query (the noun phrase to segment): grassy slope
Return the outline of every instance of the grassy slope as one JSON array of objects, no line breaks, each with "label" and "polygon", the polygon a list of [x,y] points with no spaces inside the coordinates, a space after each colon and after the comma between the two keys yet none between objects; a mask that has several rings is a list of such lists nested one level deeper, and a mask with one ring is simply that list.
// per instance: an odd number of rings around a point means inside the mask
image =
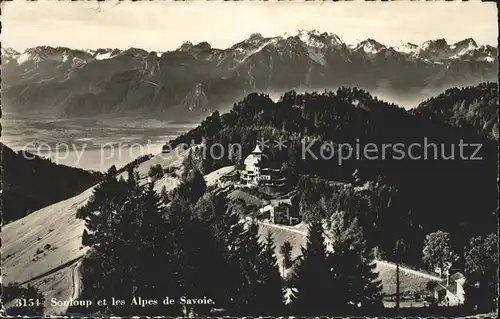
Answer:
[{"label": "grassy slope", "polygon": [[[2,279],[5,284],[13,282],[24,282],[32,278],[48,272],[67,262],[84,255],[88,248],[81,247],[81,238],[84,228],[84,221],[75,217],[77,209],[87,202],[93,191],[93,186],[76,196],[41,209],[23,218],[4,226],[1,233],[2,245],[1,249],[2,257]],[[73,285],[71,280],[73,265],[68,266],[54,273],[29,282],[38,287],[48,301],[54,297],[63,300],[69,300],[72,294]],[[137,169],[144,181],[150,166],[160,164],[164,167],[180,165],[187,154],[186,152],[179,152],[179,156],[165,157],[156,156],[140,165]],[[176,186],[178,181],[166,176],[158,181],[155,188],[160,189],[164,184],[168,189]],[[65,311],[61,307],[47,307],[48,314],[55,314]],[[51,249],[44,249],[45,244],[51,245]],[[37,249],[43,249],[42,253],[36,254]],[[209,179],[215,181],[213,177]]]},{"label": "grassy slope", "polygon": [[263,206],[269,202],[254,195],[248,193],[243,190],[239,189],[237,189],[228,194],[228,198],[232,200],[235,200],[240,199],[244,201],[246,205],[255,206],[255,207],[259,207]]},{"label": "grassy slope", "polygon": [[[279,265],[281,265],[281,256],[279,252],[279,249],[285,241],[289,241],[293,245],[292,258],[296,258],[301,254],[300,247],[306,245],[305,227],[303,226],[289,230],[284,229],[284,227],[279,228],[269,225],[259,224],[259,233],[261,237],[266,235],[267,231],[272,231],[276,247],[276,254],[278,258]],[[395,280],[396,272],[394,267],[390,264],[383,262],[377,262],[377,267],[376,269],[379,273],[379,277],[382,281],[383,287],[383,293],[387,295],[394,294],[396,290]],[[429,279],[422,277],[401,269],[400,274],[400,291],[403,292],[407,290],[418,290],[425,289]]]}]

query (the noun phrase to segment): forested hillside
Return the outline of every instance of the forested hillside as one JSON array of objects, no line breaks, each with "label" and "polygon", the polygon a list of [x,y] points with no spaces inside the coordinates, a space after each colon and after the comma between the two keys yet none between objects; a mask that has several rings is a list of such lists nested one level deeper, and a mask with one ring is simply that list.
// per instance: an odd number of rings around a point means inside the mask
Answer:
[{"label": "forested hillside", "polygon": [[498,139],[499,135],[498,126],[498,83],[483,83],[476,86],[472,86],[463,88],[452,88],[437,96],[429,99],[421,103],[413,112],[418,116],[436,119],[454,126],[463,127],[469,126],[478,132],[492,138]]},{"label": "forested hillside", "polygon": [[[479,135],[468,128],[450,126],[447,118],[430,118],[381,101],[362,90],[354,88],[341,88],[336,92],[298,94],[292,91],[285,94],[278,102],[273,102],[267,95],[251,94],[236,104],[229,113],[221,115],[215,112],[198,127],[174,140],[173,144],[197,142],[204,140],[208,149],[217,142],[226,147],[232,143],[241,143],[244,157],[250,152],[261,137],[269,141],[264,152],[294,179],[315,177],[326,180],[352,183],[338,191],[324,188],[318,191],[302,192],[302,203],[314,203],[302,210],[303,214],[319,214],[327,218],[334,209],[348,211],[360,218],[363,225],[370,228],[375,242],[386,259],[391,259],[395,242],[400,238],[405,244],[405,259],[412,264],[421,264],[422,247],[425,234],[440,229],[457,234],[465,240],[474,235],[492,232],[496,225],[496,169],[497,153],[495,141]],[[203,162],[204,174],[222,166],[238,163],[239,159],[219,152],[215,146],[212,153]],[[481,85],[476,88],[487,96],[494,96],[494,85]],[[459,100],[464,94],[459,90],[448,91],[450,101]],[[281,136],[286,142],[287,147],[280,150],[274,144]],[[349,143],[354,151],[348,159],[342,144]],[[378,152],[362,153],[367,147],[376,148]],[[328,152],[331,143],[336,151],[331,158]],[[439,99],[427,101],[430,108],[438,107],[431,104]],[[457,238],[457,245],[462,248],[465,243]],[[404,153],[392,147],[398,143]],[[315,193],[315,199],[308,198],[308,193]],[[339,161],[341,148],[345,159]],[[479,144],[481,147],[467,146],[463,144]],[[325,156],[320,157],[322,146]],[[356,155],[356,146],[361,151]],[[488,92],[482,88],[491,88]],[[384,149],[383,145],[392,145]]]},{"label": "forested hillside", "polygon": [[0,143],[1,164],[2,168],[1,172],[2,204],[2,219],[4,223],[19,219],[38,209],[76,195],[85,189],[100,181],[101,174],[87,171],[63,165],[58,165],[52,162],[29,153],[15,152],[3,144]]}]

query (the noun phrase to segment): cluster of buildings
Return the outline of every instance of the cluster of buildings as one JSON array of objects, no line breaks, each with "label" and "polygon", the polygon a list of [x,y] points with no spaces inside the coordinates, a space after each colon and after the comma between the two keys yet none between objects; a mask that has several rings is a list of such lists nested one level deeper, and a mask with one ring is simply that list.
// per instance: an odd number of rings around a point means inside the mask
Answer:
[{"label": "cluster of buildings", "polygon": [[[287,180],[280,168],[276,168],[266,164],[266,158],[259,146],[258,144],[254,149],[245,159],[243,163],[243,167],[239,172],[240,176],[239,187],[257,188],[267,192],[276,193],[286,191],[287,187]],[[292,225],[300,222],[300,216],[298,210],[298,206],[293,197],[281,199],[271,199],[269,203],[259,209],[259,218],[268,219],[271,223]]]},{"label": "cluster of buildings", "polygon": [[[235,170],[232,175],[227,175],[221,180],[233,185],[237,188],[257,189],[266,193],[283,194],[287,194],[287,179],[282,173],[281,169],[272,167],[264,154],[257,144],[253,151],[244,159],[243,166],[239,169]],[[280,197],[266,201],[264,205],[258,208],[258,219],[265,220],[275,224],[294,225],[301,222],[301,218],[299,212],[299,205],[297,200],[297,196],[288,194],[286,198]],[[464,304],[465,300],[465,293],[464,289],[465,281],[465,276],[458,272],[452,275],[447,275],[445,279],[436,283],[434,290],[434,297],[440,306],[456,306]]]},{"label": "cluster of buildings", "polygon": [[280,168],[272,167],[267,160],[268,159],[257,144],[253,151],[244,159],[242,167],[230,174],[221,177],[218,186],[222,188],[231,185],[237,188],[241,188],[256,189],[267,194],[273,194],[277,198],[266,201],[266,204],[258,209],[259,219],[267,219],[272,223],[290,225],[299,223],[301,221],[298,209],[298,203],[296,203],[294,196],[286,196],[288,189],[287,179],[283,174]]},{"label": "cluster of buildings", "polygon": [[[232,185],[239,188],[257,189],[266,193],[285,194],[287,189],[287,180],[279,168],[272,167],[265,156],[258,144],[251,153],[244,159],[243,166],[235,171],[230,175],[223,176],[221,185]],[[258,219],[265,220],[275,224],[294,225],[301,222],[298,200],[297,196],[288,194],[285,198],[280,197],[266,201],[264,205],[258,208]],[[433,290],[434,297],[439,305],[446,306],[456,306],[464,304],[465,300],[465,295],[464,286],[466,281],[463,274],[458,272],[451,275],[447,274],[446,279],[437,282]]]},{"label": "cluster of buildings", "polygon": [[300,223],[301,219],[298,209],[298,204],[294,201],[296,197],[290,197],[292,198],[280,199],[276,199],[270,200],[270,203],[266,205],[259,209],[259,217],[263,219],[268,219],[272,223],[277,224],[294,225]]}]

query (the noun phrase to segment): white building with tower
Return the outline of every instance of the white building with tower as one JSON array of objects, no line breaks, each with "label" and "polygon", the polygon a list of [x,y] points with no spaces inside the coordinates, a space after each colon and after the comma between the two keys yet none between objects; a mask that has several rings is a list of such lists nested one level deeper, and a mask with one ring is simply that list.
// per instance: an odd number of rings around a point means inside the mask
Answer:
[{"label": "white building with tower", "polygon": [[273,168],[269,162],[268,159],[257,144],[252,152],[244,159],[243,166],[239,171],[240,175],[240,181],[239,186],[252,188],[255,187],[260,187],[264,190],[272,192],[281,191],[286,187],[287,183],[286,179],[279,168]]},{"label": "white building with tower", "polygon": [[244,162],[244,166],[243,171],[242,169],[240,173],[241,183],[245,186],[250,187],[254,187],[258,185],[259,180],[261,179],[260,164],[262,161],[263,154],[258,144],[257,144],[254,150],[245,158]]}]

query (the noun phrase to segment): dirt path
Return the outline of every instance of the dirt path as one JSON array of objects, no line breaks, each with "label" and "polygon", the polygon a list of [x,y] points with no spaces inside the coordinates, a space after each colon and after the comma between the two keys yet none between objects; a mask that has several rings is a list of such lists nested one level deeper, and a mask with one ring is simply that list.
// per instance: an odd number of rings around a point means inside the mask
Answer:
[{"label": "dirt path", "polygon": [[72,292],[71,301],[78,299],[80,295],[81,290],[80,279],[80,268],[82,264],[82,263],[81,259],[73,266],[72,275],[73,288]]},{"label": "dirt path", "polygon": [[77,262],[81,260],[82,256],[78,256],[80,257],[75,258],[56,267],[48,271],[33,277],[19,284],[19,285],[23,285],[31,282],[38,279],[45,277],[54,273],[60,270],[70,266]]},{"label": "dirt path", "polygon": [[258,221],[258,223],[266,226],[284,230],[300,234],[300,235],[307,236],[307,232],[301,231],[300,230],[289,227],[264,222]]},{"label": "dirt path", "polygon": [[[435,281],[438,281],[443,280],[440,277],[431,275],[423,272],[401,266],[399,266],[400,270],[406,273],[424,278]],[[386,267],[396,269],[396,264],[387,261],[381,260],[376,260],[376,264],[382,265]]]}]

